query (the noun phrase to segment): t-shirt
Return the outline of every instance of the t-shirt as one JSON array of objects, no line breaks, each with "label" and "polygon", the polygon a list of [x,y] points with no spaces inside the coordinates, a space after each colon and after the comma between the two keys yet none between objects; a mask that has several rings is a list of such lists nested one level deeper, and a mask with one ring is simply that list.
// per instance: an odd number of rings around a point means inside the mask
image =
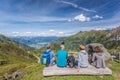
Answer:
[{"label": "t-shirt", "polygon": [[68,66],[67,65],[67,59],[68,53],[64,50],[59,50],[57,53],[57,66],[62,67]]}]

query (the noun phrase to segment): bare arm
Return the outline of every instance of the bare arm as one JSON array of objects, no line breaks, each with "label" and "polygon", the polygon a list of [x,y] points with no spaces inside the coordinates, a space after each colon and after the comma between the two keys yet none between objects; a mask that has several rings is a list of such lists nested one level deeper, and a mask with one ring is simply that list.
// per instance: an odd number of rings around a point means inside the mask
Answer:
[{"label": "bare arm", "polygon": [[95,53],[93,53],[92,60],[92,62],[95,61]]}]

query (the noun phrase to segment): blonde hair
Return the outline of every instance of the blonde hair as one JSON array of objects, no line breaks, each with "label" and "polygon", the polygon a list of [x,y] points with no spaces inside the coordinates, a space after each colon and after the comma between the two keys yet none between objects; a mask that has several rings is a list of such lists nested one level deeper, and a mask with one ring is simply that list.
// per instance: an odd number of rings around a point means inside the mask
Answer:
[{"label": "blonde hair", "polygon": [[79,46],[81,50],[85,50],[85,46],[83,45],[81,45]]}]

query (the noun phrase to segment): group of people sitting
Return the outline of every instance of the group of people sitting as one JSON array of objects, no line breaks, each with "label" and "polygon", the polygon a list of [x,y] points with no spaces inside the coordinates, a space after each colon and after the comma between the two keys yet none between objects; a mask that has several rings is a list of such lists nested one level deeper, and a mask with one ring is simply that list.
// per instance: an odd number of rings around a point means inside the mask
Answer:
[{"label": "group of people sitting", "polygon": [[[87,68],[89,65],[90,64],[96,67],[97,68],[104,68],[106,67],[105,62],[105,57],[102,51],[99,46],[96,46],[95,48],[95,52],[89,55],[86,50],[85,48],[87,48],[83,45],[81,45],[79,46],[80,50],[78,53],[78,57],[75,59],[71,59],[73,60],[72,63],[74,65],[78,67],[75,67],[79,70],[81,68]],[[41,58],[41,62],[42,64],[46,64],[46,66],[52,65],[55,64],[59,67],[67,67],[69,63],[68,64],[69,58],[68,53],[65,49],[65,48],[64,44],[61,44],[60,47],[62,49],[58,50],[58,51],[56,55],[54,53],[51,49],[51,46],[49,45],[47,45],[47,50],[44,52],[43,53]],[[72,56],[73,58],[75,57],[73,56]]]}]

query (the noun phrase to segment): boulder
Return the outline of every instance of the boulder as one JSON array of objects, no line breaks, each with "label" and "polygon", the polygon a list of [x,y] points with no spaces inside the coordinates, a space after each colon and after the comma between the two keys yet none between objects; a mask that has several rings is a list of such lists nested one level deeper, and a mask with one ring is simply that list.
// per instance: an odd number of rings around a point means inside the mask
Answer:
[{"label": "boulder", "polygon": [[4,80],[15,80],[19,77],[21,77],[25,75],[26,74],[28,73],[24,72],[16,72],[18,71],[14,72],[15,73],[11,74],[6,73],[3,77],[3,79],[1,77],[0,79]]},{"label": "boulder", "polygon": [[18,77],[21,77],[25,75],[27,73],[25,72],[16,72],[18,71],[14,72],[12,75],[12,78],[15,79]]},{"label": "boulder", "polygon": [[103,53],[105,56],[105,60],[107,60],[111,58],[109,51],[108,53],[107,50],[102,44],[96,43],[92,43],[87,45],[86,44],[86,49],[89,54],[93,54],[95,51],[95,47],[98,46],[100,47],[103,52]]},{"label": "boulder", "polygon": [[7,63],[7,61],[2,59],[0,59],[0,65],[8,64]]}]

